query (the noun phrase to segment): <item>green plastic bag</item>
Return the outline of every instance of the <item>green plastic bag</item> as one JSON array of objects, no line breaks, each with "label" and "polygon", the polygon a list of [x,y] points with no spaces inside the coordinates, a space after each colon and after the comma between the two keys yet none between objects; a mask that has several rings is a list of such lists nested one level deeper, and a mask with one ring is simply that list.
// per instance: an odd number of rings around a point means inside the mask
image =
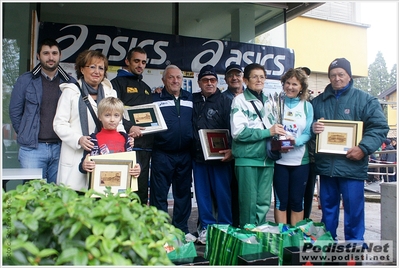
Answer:
[{"label": "green plastic bag", "polygon": [[334,241],[330,233],[326,229],[324,223],[318,222],[314,222],[310,219],[306,219],[299,222],[294,226],[299,229],[303,232],[304,238],[303,236],[304,242],[321,245],[327,244]]},{"label": "green plastic bag", "polygon": [[279,257],[279,265],[283,265],[283,249],[286,247],[296,246],[299,247],[303,246],[303,234],[301,230],[295,227],[285,224],[277,224],[269,221],[264,224],[250,230],[256,234],[260,242],[264,246],[264,250],[276,255]]},{"label": "green plastic bag", "polygon": [[197,252],[195,246],[193,242],[189,242],[189,243],[184,244],[172,251],[168,253],[167,254],[168,258],[172,261],[177,259],[181,259],[197,257]]},{"label": "green plastic bag", "polygon": [[238,261],[237,256],[242,255],[264,252],[264,247],[258,240],[255,233],[228,225],[219,225],[215,224],[215,225],[208,226],[206,250],[204,255],[209,261],[209,265],[236,265]]},{"label": "green plastic bag", "polygon": [[228,230],[229,232],[233,231],[231,226],[226,224],[214,224],[212,225],[208,225],[207,232],[207,237],[206,241],[207,241],[205,249],[204,256],[209,261],[210,265],[214,265],[222,262],[221,261]]}]

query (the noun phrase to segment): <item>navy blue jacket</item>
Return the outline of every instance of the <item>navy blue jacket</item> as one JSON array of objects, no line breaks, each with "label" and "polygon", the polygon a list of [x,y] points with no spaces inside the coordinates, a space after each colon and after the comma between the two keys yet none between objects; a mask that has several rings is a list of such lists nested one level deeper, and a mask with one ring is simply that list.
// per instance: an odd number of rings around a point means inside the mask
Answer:
[{"label": "navy blue jacket", "polygon": [[[9,114],[14,129],[17,134],[17,142],[22,146],[33,148],[37,148],[38,144],[38,138],[40,127],[40,112],[43,92],[41,76],[41,66],[39,63],[32,71],[22,74],[17,80],[14,86],[11,96],[9,108]],[[66,82],[73,83],[77,82],[74,78],[70,76],[58,65],[58,74],[60,78],[60,84]],[[59,96],[62,93],[60,89]]]},{"label": "navy blue jacket", "polygon": [[[193,148],[194,160],[198,162],[205,162],[199,136],[198,130],[203,129],[228,129],[230,132],[230,113],[232,100],[223,94],[222,94],[218,88],[215,93],[208,97],[209,98],[204,99],[201,92],[195,93],[193,95],[193,102],[194,106],[193,111],[193,129],[194,141]],[[220,160],[210,160],[206,162],[215,162],[220,163]],[[231,146],[231,136],[229,142]]]},{"label": "navy blue jacket", "polygon": [[168,129],[165,131],[159,132],[154,134],[154,138],[153,151],[160,150],[173,153],[175,152],[190,151],[193,139],[192,128],[192,113],[193,109],[192,94],[185,90],[180,89],[180,105],[179,112],[174,101],[177,101],[175,97],[168,93],[164,87],[161,93],[152,94],[153,98],[153,102],[159,106]]}]

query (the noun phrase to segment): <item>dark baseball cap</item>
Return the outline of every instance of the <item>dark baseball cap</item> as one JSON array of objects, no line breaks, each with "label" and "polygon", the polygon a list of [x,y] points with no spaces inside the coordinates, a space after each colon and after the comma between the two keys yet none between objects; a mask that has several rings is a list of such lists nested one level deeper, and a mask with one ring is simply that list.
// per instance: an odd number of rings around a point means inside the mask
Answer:
[{"label": "dark baseball cap", "polygon": [[236,64],[231,64],[226,68],[225,75],[229,73],[230,71],[235,70],[242,72],[243,72],[240,65]]},{"label": "dark baseball cap", "polygon": [[200,71],[200,72],[198,76],[198,80],[199,80],[203,77],[206,76],[211,75],[215,77],[217,78],[215,79],[218,79],[215,69],[212,65],[207,65],[203,67]]}]

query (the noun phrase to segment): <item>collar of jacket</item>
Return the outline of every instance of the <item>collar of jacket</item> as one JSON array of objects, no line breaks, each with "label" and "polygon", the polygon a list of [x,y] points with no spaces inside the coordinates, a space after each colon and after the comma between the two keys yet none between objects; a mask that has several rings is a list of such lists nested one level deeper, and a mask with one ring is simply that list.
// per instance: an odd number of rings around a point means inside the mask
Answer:
[{"label": "collar of jacket", "polygon": [[[246,101],[250,101],[259,100],[251,91],[252,91],[251,89],[247,88],[243,93]],[[264,96],[261,98],[263,99],[263,103],[268,99]],[[263,94],[263,93],[264,92],[260,93]]]},{"label": "collar of jacket", "polygon": [[119,69],[117,72],[117,77],[128,77],[133,78],[139,81],[141,81],[143,79],[143,75],[139,75],[132,73],[125,69]]},{"label": "collar of jacket", "polygon": [[[66,82],[70,80],[70,78],[68,74],[67,74],[65,70],[64,71],[60,65],[59,64],[57,68],[58,72],[58,75],[60,75],[61,80],[67,81]],[[39,63],[32,71],[33,76],[36,78],[40,77],[42,68],[41,64]]]},{"label": "collar of jacket", "polygon": [[[327,85],[323,93],[322,92],[323,98],[323,100],[325,100],[331,97],[335,98],[336,94],[335,95],[335,90],[332,88],[331,83]],[[347,87],[341,95],[342,96],[346,95],[352,89],[353,85],[353,79],[351,79]]]},{"label": "collar of jacket", "polygon": [[[166,89],[167,88],[163,87],[162,92],[160,94],[160,98],[163,99],[174,99],[172,100],[176,99],[174,95],[170,94]],[[180,89],[179,96],[180,99],[187,99],[187,94],[186,96],[183,92],[183,89]]]},{"label": "collar of jacket", "polygon": [[202,102],[203,102],[205,98],[205,103],[206,102],[216,102],[216,101],[218,97],[216,97],[222,94],[219,88],[217,88],[215,92],[216,93],[211,94],[208,98],[207,96],[206,99],[202,94],[202,92],[199,92],[199,99],[197,99],[198,102],[199,100]]}]

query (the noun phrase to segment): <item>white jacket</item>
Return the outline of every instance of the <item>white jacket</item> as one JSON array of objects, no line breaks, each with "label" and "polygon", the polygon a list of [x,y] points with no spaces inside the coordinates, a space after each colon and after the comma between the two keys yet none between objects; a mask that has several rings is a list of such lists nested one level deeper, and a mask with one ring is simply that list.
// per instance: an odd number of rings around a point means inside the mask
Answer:
[{"label": "white jacket", "polygon": [[[77,191],[88,188],[88,182],[85,174],[81,173],[78,168],[84,151],[78,143],[83,134],[81,128],[79,113],[79,100],[81,97],[80,91],[74,83],[64,83],[60,85],[62,93],[58,102],[57,110],[54,118],[53,125],[54,131],[62,141],[57,180],[57,184],[63,184],[68,186]],[[104,97],[117,97],[117,94],[109,80],[104,78],[102,85],[104,89]],[[90,111],[87,109],[88,122],[89,130],[89,134],[93,133],[96,127]],[[96,114],[97,114],[97,104],[89,94],[88,98]],[[117,130],[125,132],[121,121]],[[81,79],[77,82],[81,85]]]}]

